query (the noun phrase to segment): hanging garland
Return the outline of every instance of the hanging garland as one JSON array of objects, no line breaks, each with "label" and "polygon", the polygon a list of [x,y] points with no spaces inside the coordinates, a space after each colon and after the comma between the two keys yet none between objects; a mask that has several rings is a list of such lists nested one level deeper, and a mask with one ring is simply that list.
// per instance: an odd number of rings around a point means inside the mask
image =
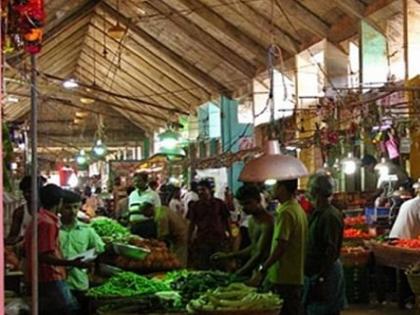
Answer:
[{"label": "hanging garland", "polygon": [[23,48],[28,53],[33,55],[39,53],[42,47],[43,29],[45,22],[44,0],[2,0],[2,23],[4,30],[4,34],[2,37],[2,48],[4,53],[9,54],[18,51]]},{"label": "hanging garland", "polygon": [[25,51],[31,54],[36,54],[40,52],[42,46],[43,28],[45,19],[44,4],[44,0],[15,0],[13,7],[19,16],[19,26],[20,32],[24,40],[24,45]]}]

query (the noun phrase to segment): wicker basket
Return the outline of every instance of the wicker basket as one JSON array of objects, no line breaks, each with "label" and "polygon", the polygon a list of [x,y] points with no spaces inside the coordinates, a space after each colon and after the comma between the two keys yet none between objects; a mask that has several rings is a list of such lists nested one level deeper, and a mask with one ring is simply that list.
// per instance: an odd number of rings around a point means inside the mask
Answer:
[{"label": "wicker basket", "polygon": [[411,289],[416,296],[420,295],[420,273],[410,273],[408,272],[406,273]]}]

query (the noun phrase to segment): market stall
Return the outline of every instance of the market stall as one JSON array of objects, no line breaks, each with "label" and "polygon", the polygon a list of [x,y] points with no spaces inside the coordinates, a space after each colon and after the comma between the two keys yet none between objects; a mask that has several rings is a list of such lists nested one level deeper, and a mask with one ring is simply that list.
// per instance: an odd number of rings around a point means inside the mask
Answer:
[{"label": "market stall", "polygon": [[281,298],[268,292],[262,294],[255,288],[249,287],[243,284],[243,279],[232,274],[216,271],[195,271],[179,270],[180,265],[178,260],[168,249],[165,243],[155,240],[142,239],[129,233],[127,229],[120,225],[114,220],[106,218],[98,218],[92,221],[91,225],[108,245],[108,251],[99,258],[98,269],[92,277],[94,286],[86,293],[90,300],[91,311],[101,315],[122,314],[143,314],[160,313],[183,314],[187,312],[195,314],[262,314],[267,315],[278,314],[282,304]]}]

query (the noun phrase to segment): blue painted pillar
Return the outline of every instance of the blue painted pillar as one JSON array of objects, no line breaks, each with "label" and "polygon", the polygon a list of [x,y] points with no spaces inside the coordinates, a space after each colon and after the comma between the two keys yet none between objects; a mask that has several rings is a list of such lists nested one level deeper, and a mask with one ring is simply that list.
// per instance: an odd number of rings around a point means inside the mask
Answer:
[{"label": "blue painted pillar", "polygon": [[[253,136],[253,126],[248,124],[242,124],[238,122],[238,102],[223,96],[221,99],[222,130],[222,140],[223,152],[237,152],[239,149],[239,141],[242,137]],[[239,176],[244,164],[243,162],[235,162],[228,170],[228,181],[229,187],[234,194],[241,184],[238,179]]]}]

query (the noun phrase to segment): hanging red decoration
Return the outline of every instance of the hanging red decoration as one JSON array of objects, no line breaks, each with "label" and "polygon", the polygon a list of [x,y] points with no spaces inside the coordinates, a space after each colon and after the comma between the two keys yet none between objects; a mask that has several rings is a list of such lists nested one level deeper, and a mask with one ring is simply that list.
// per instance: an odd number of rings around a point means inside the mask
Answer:
[{"label": "hanging red decoration", "polygon": [[42,46],[43,28],[45,19],[44,2],[43,0],[14,0],[14,9],[19,15],[19,25],[20,33],[24,40],[24,45],[25,51],[31,54],[36,54],[40,52]]}]

